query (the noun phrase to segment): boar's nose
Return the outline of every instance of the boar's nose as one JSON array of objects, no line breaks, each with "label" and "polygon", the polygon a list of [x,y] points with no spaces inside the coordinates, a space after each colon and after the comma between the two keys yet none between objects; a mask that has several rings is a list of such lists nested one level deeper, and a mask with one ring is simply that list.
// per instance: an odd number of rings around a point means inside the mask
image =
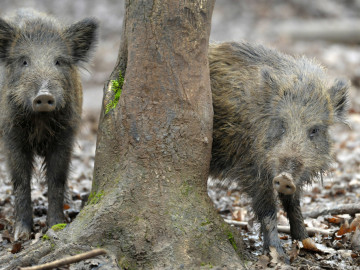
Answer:
[{"label": "boar's nose", "polygon": [[283,172],[273,178],[273,185],[275,190],[286,195],[290,195],[296,192],[296,187],[293,181],[293,178],[290,173]]},{"label": "boar's nose", "polygon": [[54,110],[56,105],[56,102],[54,96],[47,91],[42,91],[40,90],[39,92],[33,100],[32,106],[34,111],[37,112],[50,112]]}]

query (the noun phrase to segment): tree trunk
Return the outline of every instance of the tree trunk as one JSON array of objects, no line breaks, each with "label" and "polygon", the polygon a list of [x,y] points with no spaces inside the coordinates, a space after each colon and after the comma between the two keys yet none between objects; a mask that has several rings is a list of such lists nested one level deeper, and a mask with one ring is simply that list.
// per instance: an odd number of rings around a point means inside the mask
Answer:
[{"label": "tree trunk", "polygon": [[119,71],[126,76],[118,106],[105,114],[105,108],[113,97],[110,82],[105,90],[99,126],[92,191],[88,203],[73,222],[59,236],[67,242],[106,248],[112,254],[123,269],[196,269],[214,266],[226,266],[230,269],[242,269],[240,256],[244,248],[232,230],[217,213],[207,193],[207,181],[211,153],[213,113],[207,55],[211,18],[214,0],[186,1],[171,0],[163,1],[127,0],[122,35],[122,41],[116,66],[110,79],[116,79]]}]

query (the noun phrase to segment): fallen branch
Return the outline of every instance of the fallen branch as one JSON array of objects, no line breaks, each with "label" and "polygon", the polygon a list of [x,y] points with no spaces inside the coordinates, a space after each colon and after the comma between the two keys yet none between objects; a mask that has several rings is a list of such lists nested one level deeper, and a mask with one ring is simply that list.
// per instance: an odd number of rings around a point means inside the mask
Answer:
[{"label": "fallen branch", "polygon": [[54,261],[53,262],[35,266],[29,267],[21,267],[20,270],[42,270],[55,268],[74,263],[94,257],[99,255],[106,254],[106,251],[103,249],[96,249],[88,252],[61,259]]},{"label": "fallen branch", "polygon": [[317,218],[318,216],[331,215],[347,214],[351,215],[355,215],[356,213],[360,213],[360,204],[340,204],[342,205],[338,205],[331,208],[327,208],[320,210],[313,211],[311,212],[307,212],[303,213],[303,217],[305,218],[308,217],[313,218]]},{"label": "fallen branch", "polygon": [[[337,231],[333,229],[329,229],[329,230],[312,227],[306,227],[306,229],[308,233],[309,236],[314,236],[315,234],[330,235],[334,234]],[[249,223],[245,222],[241,222],[232,220],[229,220],[225,219],[225,222],[229,224],[241,227],[247,227]],[[290,226],[277,226],[278,230],[278,232],[290,234]]]}]

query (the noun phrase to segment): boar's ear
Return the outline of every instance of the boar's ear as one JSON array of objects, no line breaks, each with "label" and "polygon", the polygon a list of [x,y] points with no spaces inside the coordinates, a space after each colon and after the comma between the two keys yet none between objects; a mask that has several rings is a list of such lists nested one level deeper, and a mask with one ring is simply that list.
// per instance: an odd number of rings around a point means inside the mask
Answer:
[{"label": "boar's ear", "polygon": [[338,121],[343,121],[345,120],[345,116],[348,108],[348,93],[349,85],[347,81],[339,79],[337,79],[332,87],[330,88],[329,92],[331,101],[333,105],[334,110],[335,118]]},{"label": "boar's ear", "polygon": [[71,25],[65,30],[65,37],[67,41],[70,45],[71,53],[73,58],[76,63],[83,62],[87,62],[89,57],[97,42],[97,35],[98,23],[96,19],[88,18]]},{"label": "boar's ear", "polygon": [[0,18],[0,61],[5,60],[3,59],[7,58],[9,49],[10,46],[12,41],[14,40],[16,33],[15,29],[9,24],[4,20]]}]

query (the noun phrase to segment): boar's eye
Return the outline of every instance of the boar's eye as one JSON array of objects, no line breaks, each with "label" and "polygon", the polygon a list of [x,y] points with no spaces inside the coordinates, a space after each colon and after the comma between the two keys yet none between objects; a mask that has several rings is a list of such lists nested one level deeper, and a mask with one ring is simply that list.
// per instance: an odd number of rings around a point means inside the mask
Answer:
[{"label": "boar's eye", "polygon": [[309,137],[310,139],[314,139],[319,133],[319,130],[321,130],[317,127],[312,127],[309,131]]},{"label": "boar's eye", "polygon": [[28,66],[28,61],[27,60],[23,60],[22,64],[24,67]]},{"label": "boar's eye", "polygon": [[60,60],[56,60],[55,63],[56,66],[61,66],[61,64]]}]

